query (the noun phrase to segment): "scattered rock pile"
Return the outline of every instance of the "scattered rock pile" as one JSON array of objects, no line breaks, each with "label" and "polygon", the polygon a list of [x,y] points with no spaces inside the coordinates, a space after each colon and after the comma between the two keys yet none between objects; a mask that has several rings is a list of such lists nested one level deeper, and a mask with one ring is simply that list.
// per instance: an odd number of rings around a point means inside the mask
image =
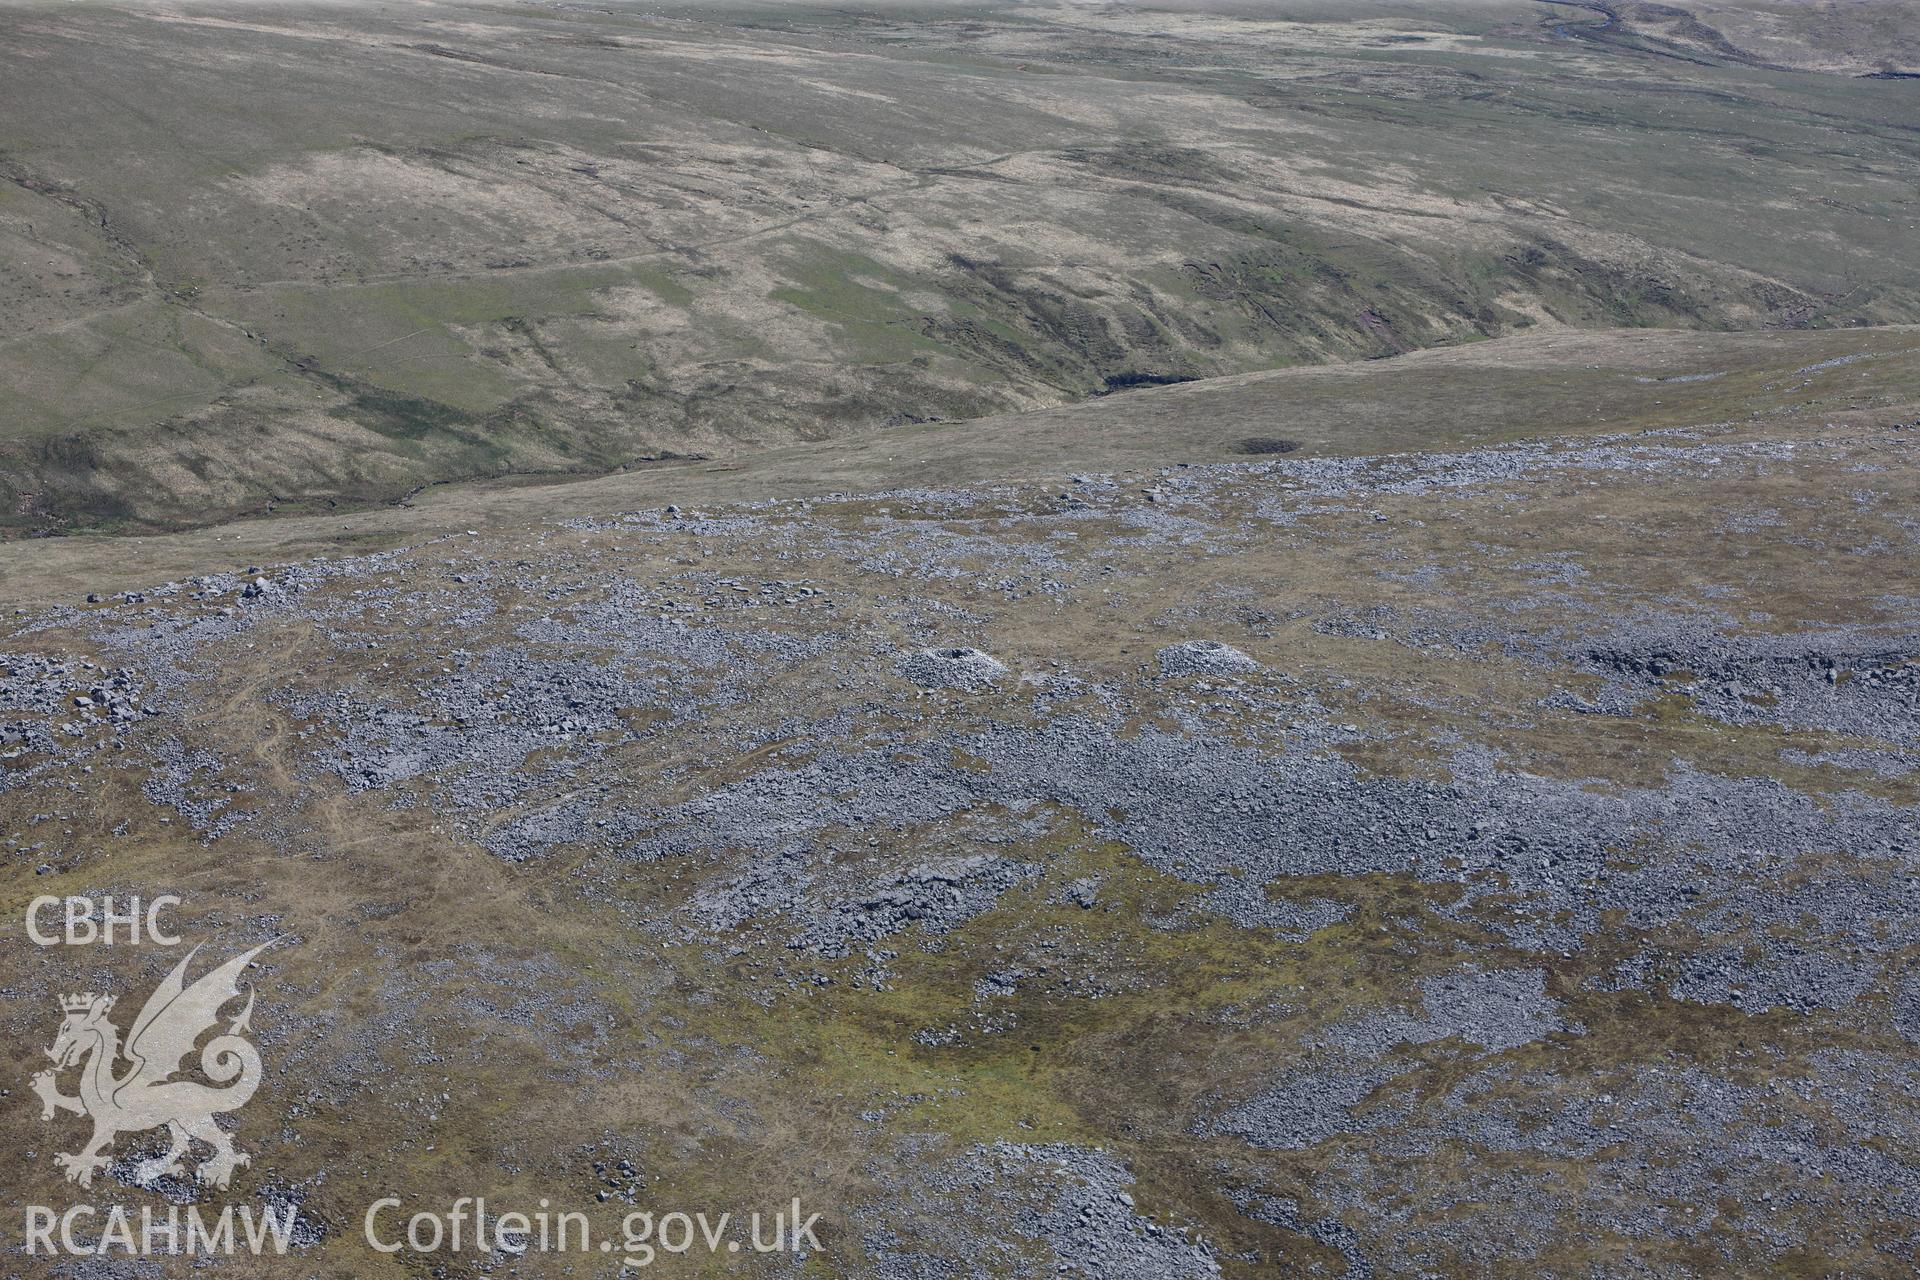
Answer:
[{"label": "scattered rock pile", "polygon": [[1163,675],[1173,677],[1200,675],[1219,676],[1251,672],[1259,669],[1260,664],[1243,652],[1222,642],[1210,640],[1196,640],[1162,648],[1156,656]]},{"label": "scattered rock pile", "polygon": [[972,647],[952,646],[927,648],[909,655],[901,661],[899,668],[902,674],[923,688],[975,691],[992,686],[1009,674],[1008,668],[988,653]]}]

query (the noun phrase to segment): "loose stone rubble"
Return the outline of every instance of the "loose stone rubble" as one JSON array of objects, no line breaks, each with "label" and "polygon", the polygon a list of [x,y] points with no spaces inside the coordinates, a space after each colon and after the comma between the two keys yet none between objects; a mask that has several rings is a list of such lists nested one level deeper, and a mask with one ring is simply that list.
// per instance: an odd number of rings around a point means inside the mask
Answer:
[{"label": "loose stone rubble", "polygon": [[[1299,458],[1035,487],[900,491],[706,512],[646,512],[169,583],[15,619],[0,659],[0,799],[18,872],[94,892],[114,841],[138,838],[206,892],[213,927],[264,940],[331,893],[316,945],[377,938],[378,984],[350,966],[289,993],[285,1053],[310,1091],[260,1158],[326,1220],[352,1221],[300,1136],[329,1109],[367,1108],[424,1138],[461,1100],[453,1069],[557,1093],[566,1151],[516,1133],[505,1161],[641,1204],[647,1171],[716,1151],[747,1166],[765,1146],[800,1164],[824,1148],[860,1194],[835,1210],[833,1264],[851,1276],[1217,1276],[1284,1263],[1300,1275],[1550,1274],[1569,1231],[1607,1240],[1623,1275],[1756,1274],[1815,1255],[1860,1276],[1914,1265],[1920,872],[1912,765],[1920,748],[1920,636],[1914,600],[1863,588],[1768,617],[1737,577],[1641,587],[1639,566],[1551,543],[1533,527],[1493,545],[1499,521],[1557,501],[1548,531],[1658,491],[1853,464],[1793,439],[1712,440],[1673,434],[1374,458]],[[672,1140],[577,1128],[633,1079],[660,1090]],[[1916,535],[1891,497],[1828,513],[1852,546]],[[298,893],[232,890],[231,860],[327,870]],[[458,954],[432,950],[408,914],[489,910]],[[25,1008],[3,1024],[23,1046],[45,1038]]]}]

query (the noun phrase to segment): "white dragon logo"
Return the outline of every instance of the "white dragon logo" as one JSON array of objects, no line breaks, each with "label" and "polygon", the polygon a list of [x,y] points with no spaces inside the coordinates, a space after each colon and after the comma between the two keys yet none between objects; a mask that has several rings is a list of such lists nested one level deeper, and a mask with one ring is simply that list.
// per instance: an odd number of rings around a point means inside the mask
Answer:
[{"label": "white dragon logo", "polygon": [[[112,995],[65,995],[60,1000],[66,1017],[48,1054],[57,1067],[34,1075],[31,1085],[43,1102],[42,1120],[51,1120],[58,1110],[89,1116],[95,1124],[91,1139],[79,1153],[54,1156],[69,1181],[90,1188],[94,1173],[109,1163],[105,1153],[118,1134],[166,1126],[172,1139],[168,1151],[135,1167],[134,1180],[145,1187],[161,1176],[185,1176],[182,1160],[194,1138],[214,1149],[198,1168],[198,1180],[226,1190],[234,1170],[251,1162],[215,1122],[214,1115],[235,1111],[253,1096],[263,1076],[259,1052],[242,1034],[249,1031],[254,996],[250,988],[245,1009],[201,1051],[200,1067],[219,1088],[191,1080],[170,1080],[203,1033],[217,1024],[221,1008],[240,994],[235,979],[270,942],[238,956],[188,986],[183,977],[197,947],[154,989],[133,1024],[123,1051],[118,1027],[106,1017],[116,1003]],[[55,1073],[83,1062],[77,1098],[60,1094]],[[123,1054],[132,1066],[117,1078],[113,1069]]]}]

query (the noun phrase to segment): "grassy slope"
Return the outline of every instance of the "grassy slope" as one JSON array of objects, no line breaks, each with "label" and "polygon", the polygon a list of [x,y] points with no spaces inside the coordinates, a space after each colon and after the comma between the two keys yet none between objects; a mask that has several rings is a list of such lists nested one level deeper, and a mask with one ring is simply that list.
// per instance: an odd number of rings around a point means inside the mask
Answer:
[{"label": "grassy slope", "polygon": [[1251,460],[1242,445],[1253,437],[1293,440],[1305,455],[1438,448],[1548,435],[1719,424],[1758,424],[1782,418],[1888,422],[1920,416],[1920,328],[1725,335],[1684,331],[1540,332],[1390,360],[1297,369],[1120,393],[1077,406],[969,423],[895,427],[846,439],[773,449],[732,461],[663,461],[597,479],[523,486],[448,485],[429,489],[407,506],[241,522],[177,534],[129,538],[77,537],[0,546],[0,599],[22,601],[138,587],[159,579],[343,550],[359,550],[484,525],[527,526],[560,511],[586,516],[656,506],[804,497],[914,485],[931,487],[1157,468],[1175,462]]},{"label": "grassy slope", "polygon": [[1898,83],[1700,62],[1554,31],[1535,5],[1483,4],[1269,9],[1008,10],[573,12],[216,5],[142,14],[100,6],[26,7],[0,50],[0,250],[0,468],[17,494],[0,519],[14,529],[137,528],[388,499],[435,480],[520,473],[591,473],[662,450],[731,455],[903,421],[967,418],[1071,402],[1128,379],[1206,376],[1391,353],[1539,325],[1793,326],[1914,320],[1913,101]]}]

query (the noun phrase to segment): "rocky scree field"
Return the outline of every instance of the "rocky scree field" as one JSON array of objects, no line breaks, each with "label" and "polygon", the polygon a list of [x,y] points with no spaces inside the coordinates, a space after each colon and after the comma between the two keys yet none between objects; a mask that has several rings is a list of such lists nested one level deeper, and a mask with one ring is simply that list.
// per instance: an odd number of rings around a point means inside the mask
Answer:
[{"label": "rocky scree field", "polygon": [[[2,645],[0,752],[9,912],[38,892],[179,892],[184,931],[230,951],[285,935],[262,959],[255,1025],[274,1069],[239,1129],[255,1157],[241,1194],[296,1199],[311,1225],[299,1265],[325,1276],[580,1274],[577,1259],[374,1255],[357,1224],[376,1196],[445,1203],[483,1181],[491,1199],[771,1211],[797,1190],[823,1212],[823,1253],[773,1269],[829,1276],[1896,1276],[1916,1265],[1920,652],[1913,582],[1916,401],[1834,411],[1870,361],[1835,356],[1775,381],[1780,403],[1744,418],[1346,456],[1278,456],[1027,481],[649,507],[423,535],[380,550],[213,570],[14,610]],[[86,962],[13,946],[0,982],[16,993],[151,983],[172,957],[96,947]],[[58,1011],[41,998],[6,1001],[3,1073],[25,1080]],[[28,1090],[0,1097],[6,1130],[48,1142]],[[9,1195],[59,1204],[59,1172],[36,1159]],[[695,1256],[662,1264],[676,1275],[767,1267]],[[109,1174],[126,1184],[147,1152],[129,1138]],[[1234,424],[1243,436],[1285,431],[1271,415]]]},{"label": "rocky scree field", "polygon": [[[298,1206],[292,1258],[223,1257],[196,1272],[348,1280],[622,1275],[619,1256],[373,1250],[361,1227],[370,1202],[579,1207],[612,1234],[626,1212],[820,1212],[817,1252],[659,1255],[654,1273],[909,1279],[1898,1277],[1920,1268],[1920,480],[1920,321],[1914,229],[1916,27],[1902,4],[1768,0],[799,5],[0,1],[0,784],[0,919],[42,895],[180,897],[171,924],[212,958],[275,941],[248,975],[264,1083],[230,1124],[251,1160],[222,1191],[168,1171],[160,1133],[124,1134],[86,1193],[60,1176],[83,1121],[43,1122],[35,1088],[68,991],[145,993],[179,961],[167,947],[0,948],[0,1126],[15,1149],[0,1205]],[[0,1232],[0,1275],[148,1280],[179,1261],[27,1257]]]}]

